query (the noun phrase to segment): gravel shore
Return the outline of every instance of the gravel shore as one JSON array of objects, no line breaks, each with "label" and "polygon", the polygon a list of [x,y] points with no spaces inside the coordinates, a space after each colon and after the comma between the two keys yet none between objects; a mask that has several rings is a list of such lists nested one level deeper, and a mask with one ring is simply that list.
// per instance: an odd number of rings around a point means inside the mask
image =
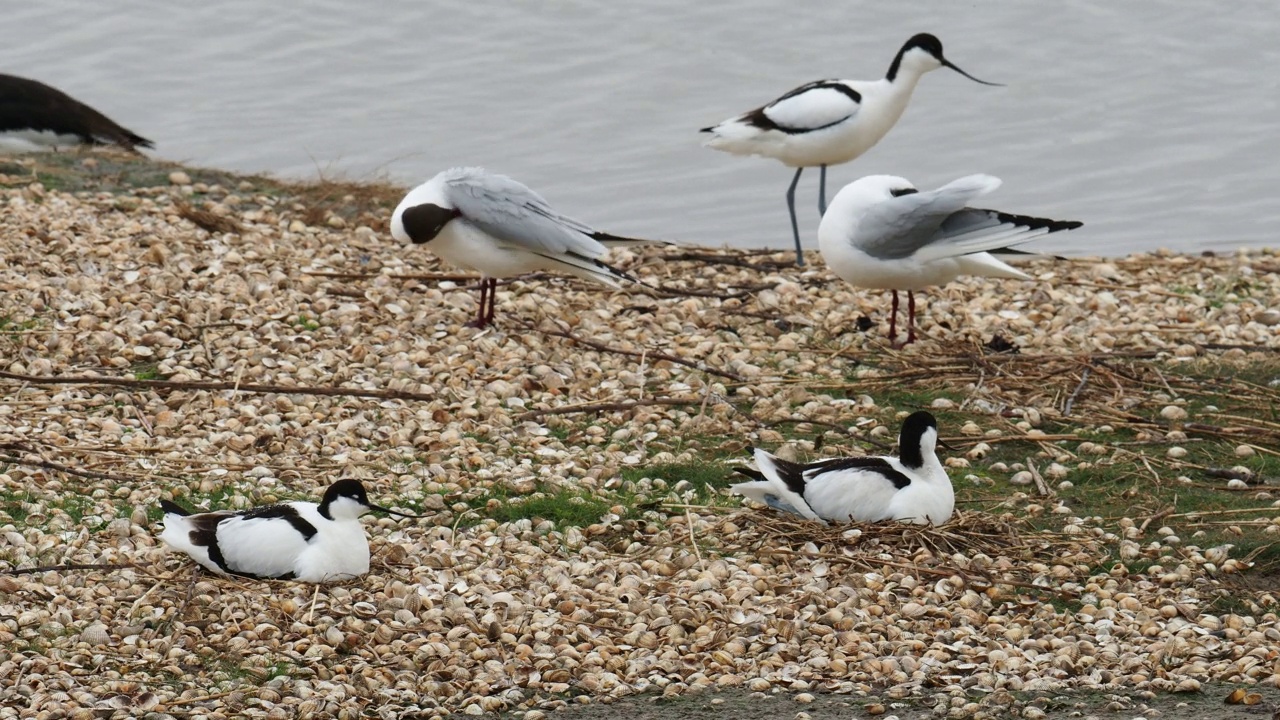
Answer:
[{"label": "gravel shore", "polygon": [[[1210,608],[1210,599],[1249,564],[1229,548],[1156,533],[1162,522],[1100,517],[1048,490],[1011,484],[1012,468],[991,468],[981,452],[951,458],[957,490],[983,488],[1009,500],[970,508],[940,531],[806,529],[693,483],[645,474],[648,467],[693,466],[761,444],[821,453],[807,427],[849,428],[840,451],[891,442],[907,406],[891,398],[896,368],[943,368],[940,358],[973,357],[995,369],[1014,350],[1031,365],[1085,357],[1137,358],[1146,363],[1268,363],[1280,341],[1280,255],[1270,250],[1198,258],[1160,253],[1108,260],[1035,260],[1023,265],[1036,282],[964,280],[922,295],[918,344],[893,350],[884,339],[888,297],[845,287],[815,261],[801,272],[776,256],[660,247],[610,258],[654,287],[613,291],[550,275],[500,285],[496,328],[474,331],[474,279],[388,237],[383,210],[338,214],[250,179],[211,187],[175,170],[168,184],[103,192],[63,192],[9,171],[0,182],[0,717],[401,718],[504,712],[531,720],[565,705],[606,703],[647,692],[670,698],[712,689],[774,694],[772,717],[800,717],[809,702],[851,702],[838,716],[1041,717],[1071,708],[1042,700],[1056,693],[1091,691],[1128,697],[1120,709],[1216,685],[1261,693],[1257,708],[1277,699],[1280,635],[1271,576],[1256,576],[1232,613]],[[375,560],[367,577],[327,586],[216,579],[157,543],[158,499],[233,509],[283,499],[316,498],[335,478],[359,478],[377,503],[429,513],[429,521],[365,520]],[[1019,410],[942,430],[945,437],[1024,431],[1044,464],[1082,462],[1036,436],[1042,421],[1061,425],[1076,379],[999,397]],[[522,508],[547,497],[596,510],[581,524]],[[954,391],[994,408],[1000,373],[990,369]],[[1118,402],[1097,379],[1076,403],[1103,412]],[[1181,474],[1163,445],[1150,456],[1157,482]],[[1029,517],[1053,518],[1053,529],[1020,525]],[[1273,505],[1264,487],[1255,504]]]}]

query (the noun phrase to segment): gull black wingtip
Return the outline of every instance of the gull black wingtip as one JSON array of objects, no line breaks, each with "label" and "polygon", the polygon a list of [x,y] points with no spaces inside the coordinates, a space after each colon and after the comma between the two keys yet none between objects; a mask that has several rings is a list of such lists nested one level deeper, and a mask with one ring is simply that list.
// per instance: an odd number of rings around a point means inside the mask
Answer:
[{"label": "gull black wingtip", "polygon": [[1066,256],[1061,256],[1040,252],[1022,250],[1015,248],[1003,248],[996,250],[990,251],[990,254],[1000,259],[1007,258],[1040,259],[1063,261],[1069,260]]},{"label": "gull black wingtip", "polygon": [[614,247],[634,245],[676,245],[677,243],[666,240],[646,238],[638,238],[618,235],[600,231],[594,231],[588,234],[593,239],[609,247]]}]

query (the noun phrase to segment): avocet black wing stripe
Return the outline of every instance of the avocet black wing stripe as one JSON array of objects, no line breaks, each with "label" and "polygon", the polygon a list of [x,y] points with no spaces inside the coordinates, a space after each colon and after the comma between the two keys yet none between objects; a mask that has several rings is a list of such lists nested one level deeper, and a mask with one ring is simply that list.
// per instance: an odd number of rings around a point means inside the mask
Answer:
[{"label": "avocet black wing stripe", "polygon": [[831,127],[846,121],[858,112],[862,99],[860,94],[843,82],[832,80],[825,80],[807,84],[795,89],[772,102],[742,116],[741,121],[763,130],[774,130],[789,134],[803,134]]},{"label": "avocet black wing stripe", "polygon": [[311,523],[300,516],[296,508],[288,504],[277,504],[251,509],[239,515],[243,520],[256,519],[263,519],[268,520],[279,519],[288,522],[306,541],[310,541],[318,532],[317,528]]},{"label": "avocet black wing stripe", "polygon": [[851,457],[849,458],[839,458],[815,462],[805,467],[805,473],[809,478],[822,473],[856,470],[870,471],[883,476],[893,484],[896,489],[902,489],[911,484],[911,479],[895,468],[882,457]]}]

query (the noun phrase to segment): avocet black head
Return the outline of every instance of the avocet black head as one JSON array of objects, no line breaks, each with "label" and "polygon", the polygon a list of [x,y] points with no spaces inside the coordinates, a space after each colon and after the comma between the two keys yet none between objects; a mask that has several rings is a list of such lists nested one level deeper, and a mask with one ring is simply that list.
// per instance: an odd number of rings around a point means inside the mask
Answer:
[{"label": "avocet black head", "polygon": [[917,411],[904,420],[900,433],[899,444],[900,460],[905,467],[913,469],[921,468],[927,458],[934,456],[938,439],[937,422],[935,417],[927,411]]},{"label": "avocet black head", "polygon": [[393,515],[412,518],[421,518],[422,516],[399,512],[371,503],[368,498],[367,492],[359,481],[351,479],[343,479],[335,482],[327,489],[318,510],[323,517],[334,520],[357,518],[370,511],[377,511]]},{"label": "avocet black head", "polygon": [[886,76],[888,80],[893,81],[904,63],[908,63],[920,72],[926,72],[939,66],[949,68],[978,83],[991,86],[1002,86],[1001,84],[981,80],[969,74],[945,58],[940,40],[934,35],[927,33],[921,33],[912,37],[904,44],[895,58]]}]

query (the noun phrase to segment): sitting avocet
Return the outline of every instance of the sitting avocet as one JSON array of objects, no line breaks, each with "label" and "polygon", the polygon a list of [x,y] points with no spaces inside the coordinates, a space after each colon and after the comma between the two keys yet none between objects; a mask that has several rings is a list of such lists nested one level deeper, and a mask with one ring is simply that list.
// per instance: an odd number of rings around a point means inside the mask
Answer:
[{"label": "sitting avocet", "polygon": [[732,486],[731,491],[779,510],[822,522],[874,522],[890,520],[939,525],[950,519],[954,509],[954,492],[949,478],[935,452],[938,435],[936,419],[928,411],[919,411],[906,418],[899,434],[899,457],[881,456],[834,458],[803,464],[786,461],[758,448],[753,451],[759,471],[741,468],[737,471],[754,480]]},{"label": "sitting avocet", "polygon": [[161,539],[174,548],[184,552],[202,566],[219,575],[296,580],[316,583],[350,579],[368,572],[370,559],[367,537],[358,519],[369,511],[376,511],[412,518],[423,517],[391,510],[371,503],[362,484],[358,480],[342,479],[329,486],[319,504],[299,501],[269,505],[241,511],[216,511],[193,514],[165,499],[160,503],[165,513]]}]

